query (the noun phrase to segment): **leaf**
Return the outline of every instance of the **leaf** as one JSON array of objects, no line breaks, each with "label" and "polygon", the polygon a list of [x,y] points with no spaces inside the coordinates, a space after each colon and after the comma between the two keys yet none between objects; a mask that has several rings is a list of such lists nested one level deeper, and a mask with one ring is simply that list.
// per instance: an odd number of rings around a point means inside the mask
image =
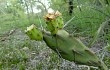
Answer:
[{"label": "leaf", "polygon": [[93,39],[88,46],[89,47],[91,47],[95,42],[104,28],[108,23],[110,20],[106,20],[108,21],[103,22],[98,29],[94,35]]}]

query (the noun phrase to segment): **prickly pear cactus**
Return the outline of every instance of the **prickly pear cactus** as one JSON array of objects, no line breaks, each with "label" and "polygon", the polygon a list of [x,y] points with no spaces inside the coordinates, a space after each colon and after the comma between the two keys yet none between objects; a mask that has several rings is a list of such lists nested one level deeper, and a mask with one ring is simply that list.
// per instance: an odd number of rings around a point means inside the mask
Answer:
[{"label": "prickly pear cactus", "polygon": [[44,33],[44,37],[43,39],[46,43],[48,46],[49,47],[57,53],[59,53],[61,57],[67,60],[72,61],[73,61],[77,64],[92,66],[94,66],[98,67],[102,70],[108,70],[107,66],[101,61],[100,60],[94,52],[92,51],[87,47],[78,39],[70,35],[69,34],[69,33],[64,30],[58,30],[58,31],[56,35],[57,36],[53,36],[45,34]]},{"label": "prickly pear cactus", "polygon": [[99,67],[100,70],[108,70],[107,66],[97,57],[97,55],[86,46],[78,39],[74,37],[67,32],[63,29],[63,24],[64,26],[62,16],[60,12],[57,11],[53,13],[49,13],[45,16],[47,27],[47,28],[51,33],[51,34],[44,31],[40,31],[38,28],[37,29],[35,25],[31,25],[31,26],[27,28],[26,33],[30,38],[30,39],[39,41],[40,40],[44,40],[48,47],[55,51],[56,53],[60,53],[58,55],[60,54],[62,58],[67,59],[65,60],[73,61],[78,64],[84,65],[93,66]]},{"label": "prickly pear cactus", "polygon": [[57,11],[53,13],[49,13],[45,16],[47,27],[47,28],[51,33],[53,35],[57,33],[59,29],[62,29],[63,27],[63,23],[64,25],[63,21],[62,16],[60,12]]},{"label": "prickly pear cactus", "polygon": [[62,15],[59,11],[56,11],[55,16],[56,14],[56,19],[58,24],[58,28],[61,29],[63,28],[64,24],[63,20]]},{"label": "prickly pear cactus", "polygon": [[26,31],[25,29],[26,34],[30,37],[31,40],[35,40],[39,41],[43,40],[43,36],[41,31],[33,24],[33,26],[32,24],[29,28],[28,26]]}]

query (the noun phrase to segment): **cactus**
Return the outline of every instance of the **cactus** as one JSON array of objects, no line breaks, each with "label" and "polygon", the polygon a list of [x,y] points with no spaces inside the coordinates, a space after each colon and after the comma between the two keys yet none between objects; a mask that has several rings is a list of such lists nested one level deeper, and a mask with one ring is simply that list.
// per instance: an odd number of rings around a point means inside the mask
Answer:
[{"label": "cactus", "polygon": [[30,38],[30,39],[39,41],[40,40],[44,40],[48,47],[49,47],[57,53],[59,54],[57,55],[61,55],[61,57],[65,59],[70,61],[74,61],[77,64],[92,66],[94,66],[98,67],[102,70],[108,70],[107,66],[98,58],[96,54],[87,47],[78,39],[74,37],[64,30],[63,29],[63,21],[62,16],[60,12],[56,11],[57,12],[47,14],[45,17],[47,26],[47,28],[51,33],[51,34],[44,31],[39,30],[35,25],[31,25],[31,26],[27,28],[26,33]]},{"label": "cactus", "polygon": [[52,36],[45,33],[44,35],[43,33],[44,37],[43,35],[44,38],[43,38],[46,43],[48,46],[49,47],[53,50],[58,53],[59,50],[59,52],[62,57],[63,58],[70,61],[73,61],[77,64],[92,66],[94,66],[98,67],[102,70],[108,70],[105,64],[101,61],[100,60],[96,55],[94,52],[93,52],[87,47],[79,40],[70,35],[64,30],[59,30],[57,34],[55,35],[57,36]]},{"label": "cactus", "polygon": [[[94,66],[98,67],[102,70],[108,70],[105,64],[101,61],[100,60],[96,55],[94,52],[93,52],[87,47],[79,40],[76,38],[75,38],[67,32],[65,30],[61,29],[62,30],[58,30],[57,34],[54,36],[53,36],[49,33],[47,33],[43,31],[42,32],[41,34],[43,34],[43,39],[47,45],[49,47],[57,53],[60,53],[61,57],[67,60],[72,61],[73,61],[77,64],[92,66]],[[33,40],[40,40],[42,39],[42,35],[41,37],[36,34],[39,34],[37,27],[36,29],[34,25],[33,25],[29,27],[28,28],[26,32],[27,35]],[[38,36],[39,38],[36,37]]]},{"label": "cactus", "polygon": [[55,14],[56,16],[56,20],[58,24],[58,28],[61,29],[63,28],[64,24],[63,20],[62,15],[59,11],[56,11]]},{"label": "cactus", "polygon": [[29,39],[39,41],[43,40],[43,36],[41,31],[33,24],[33,26],[32,24],[29,28],[28,26],[26,31],[25,29],[25,33],[31,38]]},{"label": "cactus", "polygon": [[53,13],[48,13],[44,18],[46,19],[47,29],[52,33],[50,34],[55,35],[59,29],[62,29],[64,24],[63,25],[63,21],[62,14],[59,12],[57,11]]}]

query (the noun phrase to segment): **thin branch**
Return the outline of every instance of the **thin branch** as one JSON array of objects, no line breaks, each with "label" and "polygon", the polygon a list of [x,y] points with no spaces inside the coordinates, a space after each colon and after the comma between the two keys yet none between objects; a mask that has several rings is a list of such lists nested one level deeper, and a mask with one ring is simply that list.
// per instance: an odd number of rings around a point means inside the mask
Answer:
[{"label": "thin branch", "polygon": [[39,1],[34,1],[40,3],[44,8],[47,13],[48,11],[46,7],[42,2],[38,0]]},{"label": "thin branch", "polygon": [[75,17],[76,16],[72,17],[69,21],[67,21],[63,27],[63,28],[67,26]]}]

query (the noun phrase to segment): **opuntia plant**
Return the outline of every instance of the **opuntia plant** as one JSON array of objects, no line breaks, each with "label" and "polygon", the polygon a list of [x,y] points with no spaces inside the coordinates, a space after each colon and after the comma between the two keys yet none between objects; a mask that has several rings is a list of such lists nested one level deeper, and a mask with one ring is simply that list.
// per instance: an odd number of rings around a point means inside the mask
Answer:
[{"label": "opuntia plant", "polygon": [[49,13],[45,16],[44,17],[46,21],[47,27],[47,28],[51,33],[52,35],[56,34],[58,30],[63,28],[64,22],[63,24],[62,14],[58,11],[57,11],[53,13]]},{"label": "opuntia plant", "polygon": [[27,28],[26,33],[30,38],[30,39],[34,40],[38,40],[38,41],[43,39],[49,48],[50,48],[60,55],[61,55],[61,57],[65,59],[70,61],[74,61],[77,64],[92,66],[99,67],[99,69],[104,70],[108,70],[107,66],[104,63],[104,62],[99,59],[96,54],[92,51],[86,46],[77,38],[76,38],[63,29],[63,25],[64,25],[61,13],[60,14],[57,10],[57,12],[50,14],[50,13],[45,16],[47,26],[48,30],[52,33],[48,33],[45,31],[41,30],[41,31],[36,28],[35,25],[33,25]]},{"label": "opuntia plant", "polygon": [[30,39],[34,40],[39,41],[43,40],[43,36],[41,31],[33,24],[29,27],[28,26],[26,31],[25,29],[25,33],[30,37]]}]

